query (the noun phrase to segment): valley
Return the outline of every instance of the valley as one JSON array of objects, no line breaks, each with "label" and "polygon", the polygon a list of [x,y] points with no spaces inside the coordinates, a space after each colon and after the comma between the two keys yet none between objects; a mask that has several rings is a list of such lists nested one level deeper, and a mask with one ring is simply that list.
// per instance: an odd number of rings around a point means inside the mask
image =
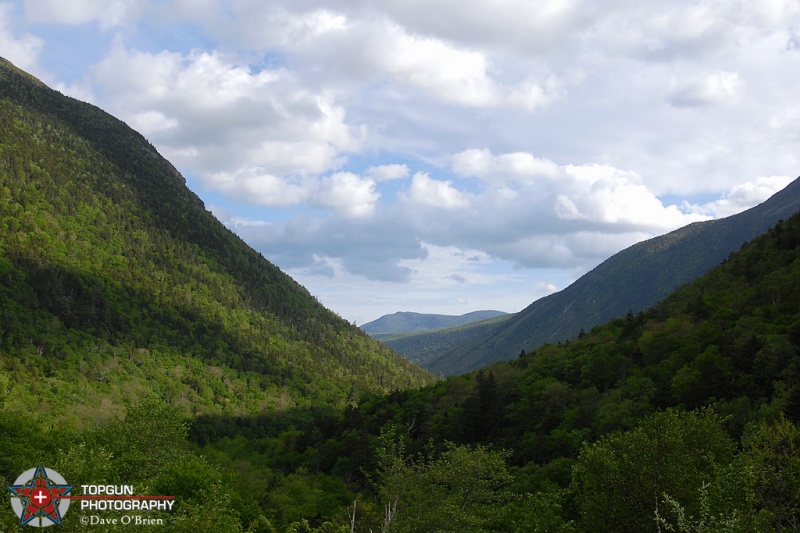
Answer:
[{"label": "valley", "polygon": [[[788,531],[800,521],[800,233],[797,181],[766,203],[728,219],[693,225],[622,251],[571,286],[514,315],[496,316],[452,330],[414,333],[458,347],[446,364],[423,345],[424,371],[323,306],[313,295],[220,223],[186,186],[183,177],[142,135],[96,107],[65,96],[2,59],[0,73],[0,482],[11,488],[20,474],[44,464],[74,487],[135,487],[135,495],[174,497],[174,505],[142,514],[142,524],[163,526],[170,531],[246,532],[601,531],[613,523],[615,531]],[[91,518],[74,503],[59,527],[65,531],[87,531],[83,519],[107,532],[126,529],[122,514],[110,510]],[[0,511],[0,530],[18,530],[21,521],[10,505]]]}]

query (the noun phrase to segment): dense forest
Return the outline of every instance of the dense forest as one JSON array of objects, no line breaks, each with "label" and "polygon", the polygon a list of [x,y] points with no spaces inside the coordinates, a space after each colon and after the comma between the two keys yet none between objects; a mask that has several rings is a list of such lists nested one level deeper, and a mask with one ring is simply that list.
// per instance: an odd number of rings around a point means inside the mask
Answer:
[{"label": "dense forest", "polygon": [[[158,360],[150,371],[161,374],[174,365],[185,367],[169,394],[178,403],[198,405],[198,396],[211,396],[209,403],[224,408],[237,395],[236,408],[247,410],[320,401],[343,405],[367,390],[386,390],[423,384],[431,378],[319,304],[309,293],[220,224],[185,186],[182,176],[137,133],[98,109],[63,96],[5,66],[0,66],[0,280],[0,350],[15,355],[6,365],[11,372],[62,373],[61,379],[77,387],[83,380],[109,381],[115,373],[126,387],[152,386],[143,370],[148,359]],[[205,391],[192,383],[210,372],[240,382],[226,390]]]},{"label": "dense forest", "polygon": [[[273,474],[344,480],[364,509],[364,519],[374,531],[391,510],[390,531],[629,531],[792,531],[800,525],[800,437],[797,430],[800,408],[800,216],[795,216],[731,256],[724,264],[646,312],[625,316],[561,344],[540,347],[516,359],[424,388],[366,397],[356,407],[316,412],[303,424],[298,417],[284,430],[271,416],[251,418],[199,417],[193,425],[189,437],[207,451],[242,460]],[[279,511],[269,517],[281,527],[300,516],[336,521],[307,491],[307,498],[285,500],[308,508],[287,516]],[[265,493],[265,507],[280,509]],[[349,503],[343,493],[340,506]]]},{"label": "dense forest", "polygon": [[[0,417],[0,471],[5,478],[42,459],[69,479],[132,483],[154,492],[178,494],[177,510],[165,516],[173,530],[234,531],[471,531],[598,531],[613,523],[613,531],[792,531],[800,519],[800,457],[797,424],[800,419],[800,284],[800,215],[753,242],[709,274],[644,313],[628,315],[559,345],[545,345],[508,362],[418,389],[368,394],[344,409],[321,405],[265,411],[257,415],[227,415],[221,412],[195,415],[155,394],[128,406],[124,416],[91,421],[53,424],[48,403],[67,402],[56,387],[29,394],[40,403],[27,417],[21,417],[14,380],[34,380],[3,371]],[[0,525],[10,528],[16,518],[6,513]]]},{"label": "dense forest", "polygon": [[[260,414],[318,405],[341,407],[355,403],[365,392],[385,392],[434,382],[433,377],[394,353],[324,307],[304,289],[219,223],[186,187],[183,178],[141,135],[97,108],[62,95],[0,59],[0,439],[0,477],[7,482],[38,463],[53,467],[58,449],[94,469],[103,463],[71,446],[99,427],[118,444],[100,438],[98,456],[126,462],[114,475],[148,485],[160,466],[134,465],[131,453],[150,454],[159,443],[175,450],[163,454],[177,460],[170,468],[184,468],[194,460],[178,454],[188,420],[202,413]],[[102,468],[88,478],[64,465],[61,471],[83,481],[108,479]],[[0,531],[10,526],[14,518],[10,508],[0,512]],[[139,420],[150,428],[135,427],[133,412],[144,403]]]},{"label": "dense forest", "polygon": [[[800,215],[790,218],[729,257],[723,264],[646,311],[631,313],[557,344],[546,344],[475,372],[436,381],[334,315],[213,219],[171,166],[136,133],[95,108],[61,96],[5,64],[0,64],[0,485],[9,486],[20,473],[43,463],[73,484],[129,484],[140,494],[175,495],[174,510],[147,513],[171,531],[333,532],[510,531],[794,531],[800,526]],[[64,531],[90,530],[76,505],[63,520]],[[8,506],[0,511],[0,530],[18,529],[20,521]]]}]

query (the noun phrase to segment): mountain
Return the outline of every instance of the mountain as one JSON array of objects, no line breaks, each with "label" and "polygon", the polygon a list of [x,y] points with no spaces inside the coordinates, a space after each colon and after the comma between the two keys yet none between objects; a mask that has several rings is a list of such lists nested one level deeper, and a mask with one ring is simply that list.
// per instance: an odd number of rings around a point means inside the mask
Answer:
[{"label": "mountain", "polygon": [[633,245],[608,259],[561,291],[538,300],[506,321],[486,331],[479,337],[431,357],[426,361],[426,367],[435,373],[449,375],[469,371],[494,362],[514,358],[523,350],[528,350],[542,344],[573,338],[581,331],[625,314],[630,310],[635,313],[653,306],[679,286],[695,279],[723,261],[726,257],[782,219],[787,219],[800,209],[800,179],[795,181],[763,203],[736,215],[721,219],[695,223],[664,235]]},{"label": "mountain", "polygon": [[458,316],[434,314],[423,314],[411,312],[400,312],[383,316],[376,320],[362,325],[361,329],[375,338],[382,338],[388,335],[425,331],[437,329],[455,327],[504,315],[502,311],[477,311]]},{"label": "mountain", "polygon": [[498,316],[458,326],[441,329],[403,333],[392,335],[372,335],[388,347],[419,366],[426,367],[429,359],[449,349],[453,346],[459,346],[485,334],[485,333],[513,316],[509,314],[502,314]]},{"label": "mountain", "polygon": [[[568,342],[542,345],[517,357],[419,389],[366,397],[355,407],[339,413],[322,412],[277,434],[270,416],[200,418],[192,435],[209,450],[227,453],[231,462],[260,480],[292,463],[289,486],[263,489],[261,498],[282,506],[273,523],[278,531],[300,516],[320,516],[347,532],[355,497],[341,493],[339,507],[329,505],[339,478],[359,490],[356,528],[376,531],[391,518],[390,531],[544,531],[548,532],[787,531],[800,520],[800,232],[800,213],[750,242],[707,273],[643,312],[614,319]],[[250,483],[247,491],[259,491],[258,484]]]},{"label": "mountain", "polygon": [[322,402],[336,404],[351,402],[365,391],[377,392],[421,385],[433,379],[324,307],[311,294],[217,221],[199,198],[186,187],[184,178],[143,136],[98,108],[63,95],[0,59],[0,341],[0,370],[8,373],[16,401],[29,397],[33,406],[39,390],[54,379],[63,385],[62,410],[71,398],[85,410],[119,411],[124,403],[145,393],[201,411],[224,409],[245,411]]}]

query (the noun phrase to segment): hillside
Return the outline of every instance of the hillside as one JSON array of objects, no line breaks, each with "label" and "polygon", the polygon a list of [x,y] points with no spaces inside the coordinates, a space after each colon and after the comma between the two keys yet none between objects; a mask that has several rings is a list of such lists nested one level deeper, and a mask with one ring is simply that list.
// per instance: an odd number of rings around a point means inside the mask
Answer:
[{"label": "hillside", "polygon": [[362,325],[361,329],[375,338],[381,339],[388,335],[392,335],[425,331],[444,328],[457,327],[471,323],[502,316],[507,314],[499,311],[477,311],[458,316],[435,314],[425,314],[410,312],[399,312],[383,316],[371,322]]},{"label": "hillside", "polygon": [[[796,180],[764,203],[731,217],[692,224],[667,234],[631,246],[608,259],[564,289],[539,300],[479,337],[429,358],[425,366],[436,374],[451,375],[476,369],[496,361],[512,359],[523,350],[529,350],[539,345],[573,338],[581,331],[625,315],[630,309],[635,313],[648,309],[678,287],[695,279],[723,261],[726,257],[782,219],[787,219],[800,209],[800,180]],[[432,343],[442,345],[435,337],[430,337]]]},{"label": "hillside", "polygon": [[78,404],[83,411],[120,412],[126,402],[146,392],[197,411],[231,409],[244,412],[279,406],[284,408],[316,402],[347,403],[363,393],[417,386],[432,378],[322,306],[312,295],[218,222],[186,186],[183,177],[142,136],[98,108],[61,95],[6,62],[0,60],[0,280],[0,369],[11,376],[12,389],[8,396],[21,405],[36,405],[38,391],[56,385],[64,388],[63,404]]},{"label": "hillside", "polygon": [[[76,489],[84,484],[133,485],[136,495],[173,495],[174,510],[136,513],[171,532],[300,532],[532,531],[537,532],[788,531],[800,522],[800,215],[795,215],[728,256],[719,266],[640,313],[632,313],[587,330],[568,341],[546,344],[473,373],[435,381],[322,307],[304,290],[214,220],[170,165],[139,135],[98,109],[63,97],[0,63],[0,485],[10,486],[21,473],[40,464],[58,472]],[[74,502],[59,531],[87,531],[82,512]],[[0,512],[0,531],[19,530],[20,519],[7,504]],[[108,520],[132,515],[129,511],[91,513]],[[99,531],[127,531],[131,526],[103,524]]]},{"label": "hillside", "polygon": [[[681,288],[644,313],[630,314],[594,328],[571,341],[544,345],[510,360],[424,388],[364,398],[356,408],[341,412],[316,412],[312,421],[279,430],[273,417],[202,417],[195,422],[191,438],[250,466],[262,465],[264,476],[281,473],[307,489],[290,500],[285,490],[264,493],[267,502],[286,505],[273,523],[319,513],[347,529],[347,495],[342,491],[338,509],[312,490],[342,480],[358,493],[359,531],[378,530],[387,507],[394,512],[390,531],[451,531],[620,532],[697,531],[742,532],[791,530],[800,520],[800,255],[800,214],[749,243],[707,274]],[[323,531],[320,519],[311,522]]]},{"label": "hillside", "polygon": [[[41,464],[58,472],[76,488],[84,484],[107,483],[133,485],[138,494],[167,494],[175,497],[173,510],[142,512],[140,517],[173,531],[236,532],[265,530],[267,508],[236,487],[253,486],[252,480],[219,458],[202,455],[187,438],[189,424],[199,416],[213,414],[286,413],[350,405],[367,393],[382,393],[433,382],[432,376],[409,363],[324,307],[304,289],[219,223],[187,187],[181,175],[139,134],[98,108],[64,96],[0,59],[0,485],[10,486],[21,473]],[[18,530],[25,522],[7,505],[0,513],[0,531]],[[73,510],[60,527],[64,531],[83,531],[78,510]],[[98,512],[97,518],[119,521],[125,512]],[[102,531],[128,529],[106,523]]]},{"label": "hillside", "polygon": [[380,342],[419,366],[427,367],[428,360],[448,350],[454,346],[459,346],[483,335],[499,324],[511,318],[512,315],[505,314],[498,316],[458,326],[441,329],[389,335],[379,335],[373,334]]}]

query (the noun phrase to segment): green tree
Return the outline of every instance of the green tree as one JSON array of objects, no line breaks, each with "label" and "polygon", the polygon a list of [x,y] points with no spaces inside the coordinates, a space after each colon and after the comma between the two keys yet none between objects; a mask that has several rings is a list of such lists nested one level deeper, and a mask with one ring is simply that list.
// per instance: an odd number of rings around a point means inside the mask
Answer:
[{"label": "green tree", "polygon": [[396,432],[386,431],[382,437],[381,457],[382,475],[378,493],[387,506],[387,519],[384,524],[384,530],[404,532],[439,531],[477,531],[497,519],[497,507],[510,498],[501,489],[513,479],[506,464],[510,452],[493,450],[484,446],[459,446],[452,443],[445,443],[443,452],[437,457],[430,449],[427,455],[408,457],[403,456],[404,447],[395,439]]},{"label": "green tree", "polygon": [[723,432],[719,417],[709,410],[685,413],[669,410],[650,416],[638,427],[623,433],[612,434],[591,445],[585,445],[574,467],[571,487],[580,516],[579,529],[586,531],[599,531],[611,527],[618,532],[642,532],[659,530],[655,518],[663,504],[664,494],[668,494],[686,508],[690,514],[698,514],[700,487],[713,479],[719,465],[726,465],[731,461],[735,443]]},{"label": "green tree", "polygon": [[773,423],[764,422],[750,427],[743,438],[742,451],[737,458],[734,465],[737,478],[742,482],[734,487],[741,511],[753,527],[765,530],[784,531],[789,530],[796,531],[800,524],[800,454],[798,448],[800,441],[800,433],[796,425],[781,415],[779,419]]}]

